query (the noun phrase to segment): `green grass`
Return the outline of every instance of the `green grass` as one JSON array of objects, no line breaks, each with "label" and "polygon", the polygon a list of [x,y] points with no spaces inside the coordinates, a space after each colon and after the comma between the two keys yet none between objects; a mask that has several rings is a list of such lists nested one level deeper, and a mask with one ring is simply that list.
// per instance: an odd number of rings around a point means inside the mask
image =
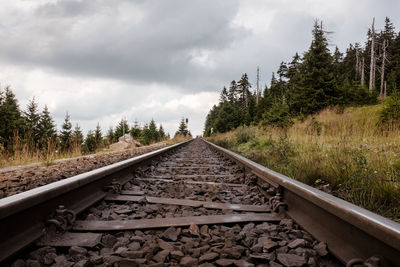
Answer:
[{"label": "green grass", "polygon": [[273,128],[259,128],[255,127],[239,128],[235,131],[211,136],[210,141],[237,152],[269,168],[310,185],[327,188],[335,195],[350,202],[387,217],[399,221],[400,217],[400,157],[400,131],[395,129],[382,131],[379,125],[379,112],[382,107],[381,105],[345,109],[343,113],[338,113],[333,109],[328,109],[315,116],[296,122],[288,129],[284,130]]}]

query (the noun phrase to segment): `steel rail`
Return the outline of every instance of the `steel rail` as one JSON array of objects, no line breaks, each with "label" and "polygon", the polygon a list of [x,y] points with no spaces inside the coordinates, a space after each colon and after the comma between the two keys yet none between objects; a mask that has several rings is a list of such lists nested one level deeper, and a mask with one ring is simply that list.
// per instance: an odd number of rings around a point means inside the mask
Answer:
[{"label": "steel rail", "polygon": [[113,182],[123,184],[132,179],[134,169],[154,158],[171,151],[193,140],[192,139],[170,146],[97,169],[27,191],[1,199],[0,200],[0,263],[14,255],[19,251],[33,243],[45,233],[45,224],[51,214],[61,205],[76,214],[84,210],[105,197],[106,193],[103,188]]},{"label": "steel rail", "polygon": [[214,149],[243,166],[248,170],[255,174],[260,179],[278,188],[281,193],[283,200],[288,206],[286,213],[301,226],[318,240],[326,242],[331,253],[345,264],[352,260],[357,258],[365,260],[373,256],[379,256],[385,260],[391,266],[400,266],[400,224],[331,195],[307,185],[269,169],[238,154],[207,141],[203,139],[207,144],[211,145]]}]

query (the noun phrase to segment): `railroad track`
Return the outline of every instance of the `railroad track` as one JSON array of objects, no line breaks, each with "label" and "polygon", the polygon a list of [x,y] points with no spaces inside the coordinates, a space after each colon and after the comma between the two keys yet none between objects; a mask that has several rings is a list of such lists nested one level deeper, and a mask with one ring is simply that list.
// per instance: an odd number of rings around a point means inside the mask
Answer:
[{"label": "railroad track", "polygon": [[0,200],[0,260],[3,265],[26,266],[87,266],[91,265],[128,266],[300,266],[332,266],[364,264],[368,266],[400,266],[400,225],[384,218],[267,169],[234,153],[199,139],[195,139],[134,158]]}]

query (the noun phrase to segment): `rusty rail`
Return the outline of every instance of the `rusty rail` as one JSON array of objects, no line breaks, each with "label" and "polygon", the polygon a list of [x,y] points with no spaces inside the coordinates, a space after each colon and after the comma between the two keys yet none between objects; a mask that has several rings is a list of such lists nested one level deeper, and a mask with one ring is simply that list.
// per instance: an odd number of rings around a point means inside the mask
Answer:
[{"label": "rusty rail", "polygon": [[264,181],[273,186],[278,187],[288,208],[286,213],[307,231],[320,241],[326,242],[331,253],[346,264],[355,259],[367,259],[373,256],[379,256],[386,260],[390,266],[400,266],[400,224],[333,196],[269,169],[242,156],[204,140],[216,150],[240,164]]},{"label": "rusty rail", "polygon": [[113,182],[122,184],[133,178],[133,170],[137,167],[160,155],[173,150],[191,141],[189,140],[177,144],[154,151],[113,164],[85,173],[40,187],[25,192],[1,199],[0,200],[0,262],[2,262],[19,251],[33,243],[43,235],[45,231],[45,222],[54,211],[61,205],[65,206],[69,210],[76,214],[84,210],[105,197],[106,193],[103,188]]}]

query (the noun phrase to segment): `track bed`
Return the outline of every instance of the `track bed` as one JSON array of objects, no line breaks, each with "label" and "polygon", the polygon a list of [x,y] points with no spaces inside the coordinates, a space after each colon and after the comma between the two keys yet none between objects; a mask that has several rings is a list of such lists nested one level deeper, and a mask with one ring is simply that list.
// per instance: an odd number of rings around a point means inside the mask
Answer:
[{"label": "track bed", "polygon": [[123,184],[116,184],[110,188],[106,197],[78,215],[66,234],[57,233],[56,227],[50,226],[46,236],[26,251],[13,262],[13,266],[307,266],[339,266],[340,264],[327,250],[326,244],[316,240],[285,214],[279,206],[279,197],[274,189],[266,185],[261,189],[254,175],[246,173],[243,167],[214,151],[211,147],[201,140],[195,140],[165,155],[147,165],[135,168],[132,179]]}]

